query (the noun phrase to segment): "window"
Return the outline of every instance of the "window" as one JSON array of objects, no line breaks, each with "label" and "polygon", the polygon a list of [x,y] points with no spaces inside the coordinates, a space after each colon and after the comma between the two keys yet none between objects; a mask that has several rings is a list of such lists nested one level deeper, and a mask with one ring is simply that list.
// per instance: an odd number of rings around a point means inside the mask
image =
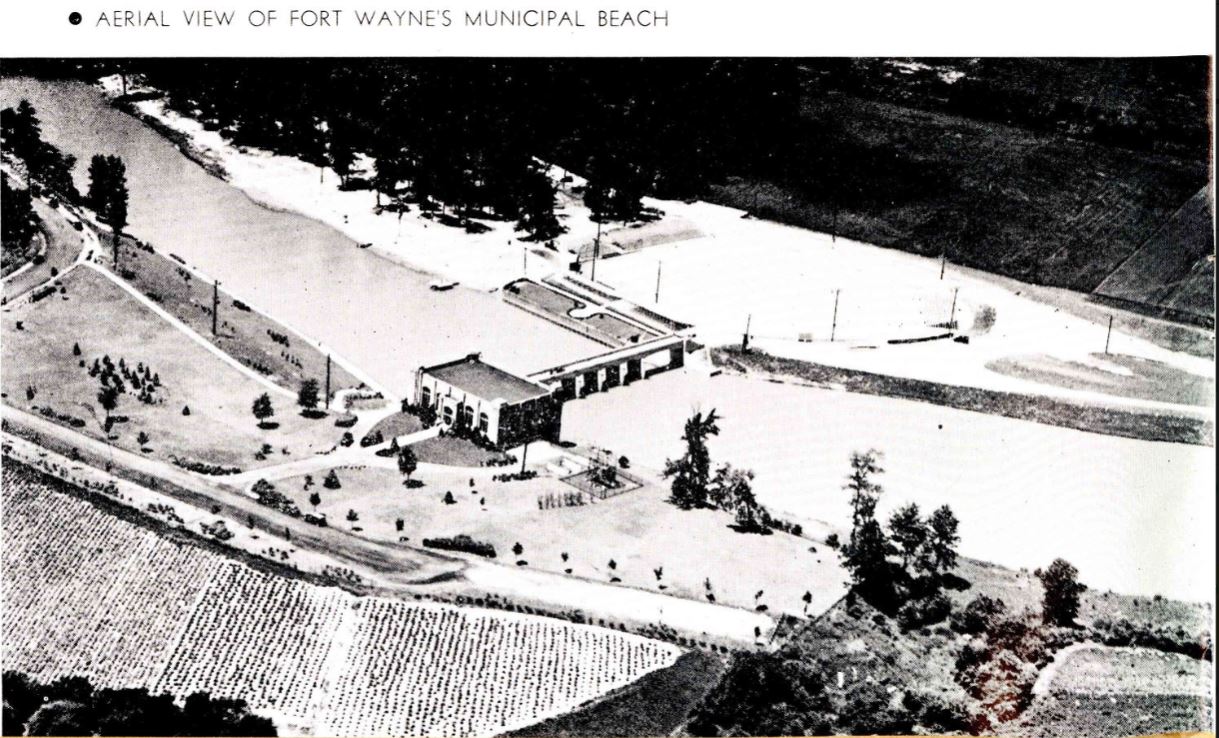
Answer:
[{"label": "window", "polygon": [[489,419],[488,414],[484,412],[479,414],[479,431],[485,434],[488,432],[489,426]]},{"label": "window", "polygon": [[452,425],[454,420],[454,412],[452,406],[445,406],[443,410],[443,420],[446,425]]},{"label": "window", "polygon": [[420,400],[421,405],[426,407],[431,405],[431,389],[428,387],[423,387],[421,391]]},{"label": "window", "polygon": [[474,407],[467,405],[464,407],[465,423],[468,427],[473,427],[474,417]]}]

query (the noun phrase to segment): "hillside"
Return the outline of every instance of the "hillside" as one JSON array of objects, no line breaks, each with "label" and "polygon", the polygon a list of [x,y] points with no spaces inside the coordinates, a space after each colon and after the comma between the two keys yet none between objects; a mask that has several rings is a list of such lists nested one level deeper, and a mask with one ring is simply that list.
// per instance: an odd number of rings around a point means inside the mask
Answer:
[{"label": "hillside", "polygon": [[1213,191],[1209,185],[1198,191],[1135,252],[1106,278],[1095,290],[1094,296],[1136,309],[1211,326],[1215,318],[1214,287],[1214,246]]},{"label": "hillside", "polygon": [[834,231],[848,238],[925,255],[947,255],[947,261],[1034,283],[1091,292],[1148,240],[1208,180],[1205,161],[1125,149],[1061,135],[833,92],[806,98],[802,113],[807,132],[791,175],[766,178],[737,177],[710,188],[713,201],[755,211],[756,215],[826,232]]}]

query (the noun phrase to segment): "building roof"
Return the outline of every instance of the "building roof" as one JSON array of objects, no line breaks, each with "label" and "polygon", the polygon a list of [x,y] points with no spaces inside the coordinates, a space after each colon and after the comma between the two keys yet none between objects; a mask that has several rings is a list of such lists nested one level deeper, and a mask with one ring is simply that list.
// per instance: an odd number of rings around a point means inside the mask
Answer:
[{"label": "building roof", "polygon": [[501,399],[509,403],[517,403],[551,394],[550,390],[544,386],[510,373],[481,361],[476,353],[462,359],[428,367],[423,367],[421,371],[453,386],[467,393],[486,400]]}]

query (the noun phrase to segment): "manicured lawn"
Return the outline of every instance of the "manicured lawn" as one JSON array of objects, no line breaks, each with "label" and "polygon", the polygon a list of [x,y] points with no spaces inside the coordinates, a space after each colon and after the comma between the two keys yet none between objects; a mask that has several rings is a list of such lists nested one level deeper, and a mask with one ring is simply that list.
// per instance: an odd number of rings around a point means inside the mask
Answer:
[{"label": "manicured lawn", "polygon": [[422,424],[416,416],[406,413],[399,412],[389,416],[376,423],[366,436],[379,433],[387,441],[393,438],[413,433],[422,429]]},{"label": "manicured lawn", "polygon": [[[167,460],[174,456],[199,462],[245,468],[278,462],[330,448],[342,433],[328,420],[309,420],[299,417],[294,399],[274,393],[272,401],[279,428],[261,431],[250,411],[253,400],[267,389],[197,344],[99,274],[81,266],[60,280],[65,291],[35,303],[10,306],[3,313],[3,401],[34,413],[43,408],[84,422],[77,430],[101,439],[102,411],[97,402],[99,379],[90,376],[88,368],[94,360],[108,355],[116,366],[121,358],[129,368],[143,364],[161,380],[152,405],[138,400],[133,387],[120,396],[114,415],[129,418],[112,429],[117,446],[139,452],[138,432],[149,434],[149,455]],[[254,457],[264,443],[270,444],[274,453],[263,462]],[[80,344],[81,356],[73,355],[74,344]],[[27,388],[34,388],[34,396],[27,399]]]},{"label": "manicured lawn", "polygon": [[[212,335],[213,284],[201,280],[171,258],[140,248],[133,239],[126,238],[120,249],[120,275],[162,307],[241,362],[289,390],[296,391],[305,379],[315,379],[324,392],[326,364],[324,356],[296,333],[244,305],[239,299],[221,290],[219,297],[219,317],[216,337]],[[359,385],[358,381],[336,364],[331,364],[331,392]]]},{"label": "manicured lawn", "polygon": [[[706,599],[708,579],[717,602],[753,609],[758,604],[799,615],[803,613],[802,595],[808,590],[814,597],[812,612],[827,606],[842,594],[845,577],[835,552],[810,540],[779,533],[765,536],[736,533],[730,515],[712,510],[682,511],[666,502],[667,490],[647,486],[606,500],[580,506],[539,509],[538,498],[549,493],[571,493],[575,490],[556,478],[544,477],[521,482],[493,483],[483,479],[470,487],[468,472],[415,473],[425,486],[407,490],[396,470],[381,468],[339,468],[340,490],[321,488],[322,472],[311,475],[322,502],[316,510],[326,513],[331,525],[362,527],[362,535],[395,542],[404,535],[417,544],[424,538],[465,534],[495,546],[499,562],[514,566],[513,546],[519,542],[528,566],[558,573],[571,569],[571,575],[605,583],[617,576],[624,585],[657,591],[662,583],[667,593],[699,600]],[[305,510],[311,509],[302,476],[276,481],[277,487]],[[360,520],[351,523],[346,520],[348,510],[356,510]],[[452,491],[456,504],[443,503],[445,491]],[[398,533],[393,522],[403,518],[404,530]],[[663,568],[659,581],[653,570]]]},{"label": "manicured lawn", "polygon": [[453,436],[444,436],[427,439],[412,445],[420,462],[439,464],[451,466],[468,467],[483,466],[488,461],[505,458],[506,454],[481,448],[469,441]]}]

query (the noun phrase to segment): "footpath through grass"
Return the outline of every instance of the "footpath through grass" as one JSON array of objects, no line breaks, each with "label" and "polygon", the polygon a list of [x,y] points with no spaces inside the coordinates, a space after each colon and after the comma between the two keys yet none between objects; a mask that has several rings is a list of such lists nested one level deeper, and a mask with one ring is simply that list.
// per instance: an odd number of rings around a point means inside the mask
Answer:
[{"label": "footpath through grass", "polygon": [[1207,446],[1214,446],[1214,425],[1211,421],[1156,412],[1138,412],[1091,406],[1047,397],[944,384],[921,380],[883,375],[773,356],[755,349],[745,353],[736,348],[717,348],[712,350],[714,362],[729,369],[789,377],[812,383],[839,385],[849,391],[926,402],[947,407],[978,412],[1119,437]]},{"label": "footpath through grass", "polygon": [[[324,392],[326,357],[304,338],[222,290],[218,292],[217,332],[212,334],[214,285],[200,278],[185,265],[152,250],[132,237],[123,237],[119,252],[119,264],[116,273],[143,294],[244,365],[294,393],[305,379],[315,379]],[[331,392],[360,385],[359,381],[338,365],[331,362]],[[103,253],[108,266],[113,267],[113,252],[108,249]],[[110,246],[110,235],[102,234],[105,245]]]}]

